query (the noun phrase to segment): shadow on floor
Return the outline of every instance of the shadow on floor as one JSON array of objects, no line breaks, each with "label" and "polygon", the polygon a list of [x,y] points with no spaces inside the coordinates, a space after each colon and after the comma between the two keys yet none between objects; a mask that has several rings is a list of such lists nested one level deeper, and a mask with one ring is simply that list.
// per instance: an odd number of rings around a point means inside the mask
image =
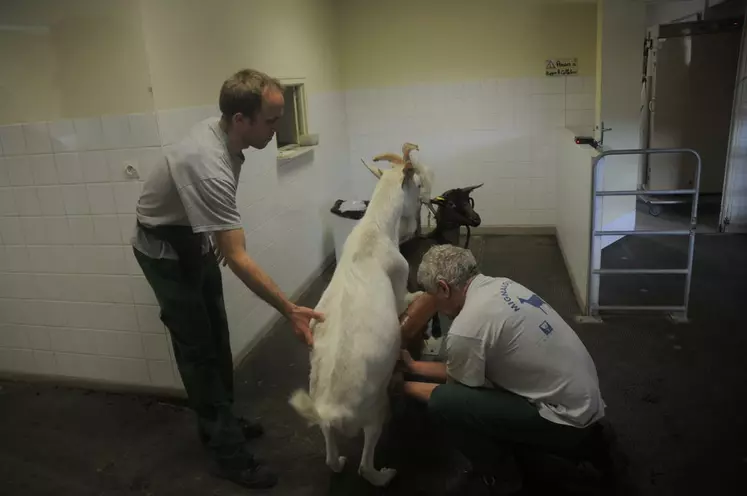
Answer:
[{"label": "shadow on floor", "polygon": [[[313,495],[437,495],[463,462],[447,449],[437,434],[430,433],[416,409],[396,404],[395,417],[379,446],[376,465],[397,467],[399,474],[388,490],[373,489],[356,475],[362,442],[358,437],[340,444],[349,462],[343,474],[331,476],[324,463],[324,442],[318,428],[308,428],[286,403],[293,389],[308,386],[308,352],[285,324],[279,324],[237,370],[237,413],[263,421],[268,434],[252,444],[257,454],[281,471],[281,483],[271,492],[250,492],[212,477],[196,435],[191,414],[180,406],[147,397],[92,392],[40,384],[2,383],[0,391],[0,495],[237,495],[242,494]],[[747,292],[747,238],[732,236],[699,236],[692,296],[692,322],[676,326],[661,318],[608,318],[603,325],[573,325],[596,361],[610,422],[615,426],[620,448],[630,459],[627,495],[741,494],[747,482],[747,423],[741,414],[747,407],[744,392],[747,388],[747,335],[740,307]],[[569,320],[578,311],[557,244],[552,236],[488,236],[472,246],[486,274],[508,276],[534,290]],[[605,260],[620,263],[648,263],[651,256],[669,258],[674,247],[628,244],[626,239],[605,250]],[[551,470],[532,472],[545,485],[538,494],[590,494],[574,491]],[[312,286],[302,303],[313,306],[330,279],[329,271]]]}]

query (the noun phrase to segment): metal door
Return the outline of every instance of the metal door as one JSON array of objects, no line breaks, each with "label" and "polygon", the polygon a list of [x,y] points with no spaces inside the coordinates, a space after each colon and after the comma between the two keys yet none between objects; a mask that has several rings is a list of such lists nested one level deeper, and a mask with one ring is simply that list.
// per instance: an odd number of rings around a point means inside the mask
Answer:
[{"label": "metal door", "polygon": [[[741,21],[737,27],[729,25],[707,26],[701,22],[659,26],[659,38],[653,41],[655,46],[649,144],[650,148],[690,148],[698,150],[703,160],[701,183],[701,193],[722,193],[731,123],[731,112],[741,37]],[[693,188],[695,162],[691,155],[660,155],[650,157],[647,169],[647,190]]]},{"label": "metal door", "polygon": [[722,199],[720,225],[722,231],[730,233],[747,233],[747,80],[747,30],[743,30],[742,37],[739,68],[734,99],[730,144],[726,176],[724,182],[724,193]]}]

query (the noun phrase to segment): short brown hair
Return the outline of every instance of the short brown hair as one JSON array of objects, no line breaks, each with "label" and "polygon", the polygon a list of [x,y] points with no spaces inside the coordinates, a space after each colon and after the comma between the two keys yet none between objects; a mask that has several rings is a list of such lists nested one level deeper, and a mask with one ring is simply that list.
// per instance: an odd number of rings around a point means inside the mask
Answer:
[{"label": "short brown hair", "polygon": [[274,88],[280,91],[284,91],[284,87],[277,79],[273,78],[262,72],[251,69],[242,69],[224,81],[220,91],[219,102],[219,107],[224,119],[230,119],[234,114],[239,113],[253,119],[260,110],[262,103],[262,95],[267,88]]}]

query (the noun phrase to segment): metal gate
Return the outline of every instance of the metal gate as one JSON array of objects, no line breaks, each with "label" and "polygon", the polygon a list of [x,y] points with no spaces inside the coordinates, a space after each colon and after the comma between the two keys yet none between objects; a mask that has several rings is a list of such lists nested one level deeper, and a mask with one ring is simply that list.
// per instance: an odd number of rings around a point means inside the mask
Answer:
[{"label": "metal gate", "polygon": [[[603,311],[625,312],[632,311],[653,311],[669,313],[675,321],[687,321],[694,248],[701,169],[701,157],[695,150],[684,148],[662,148],[660,149],[636,149],[603,151],[593,159],[592,166],[591,227],[590,246],[590,262],[587,292],[587,315],[596,317]],[[695,156],[697,163],[693,189],[657,190],[642,190],[598,191],[598,165],[606,156],[630,155],[675,154],[677,153],[688,153]],[[605,196],[637,196],[642,194],[661,196],[675,196],[692,195],[692,208],[689,229],[681,230],[635,230],[607,231],[598,229],[599,216],[598,205]],[[654,268],[634,269],[601,269],[601,237],[606,236],[626,236],[628,235],[657,235],[688,236],[687,268],[678,269],[658,269]],[[683,306],[603,305],[599,305],[599,285],[600,275],[647,274],[651,275],[682,274],[686,275]]]}]

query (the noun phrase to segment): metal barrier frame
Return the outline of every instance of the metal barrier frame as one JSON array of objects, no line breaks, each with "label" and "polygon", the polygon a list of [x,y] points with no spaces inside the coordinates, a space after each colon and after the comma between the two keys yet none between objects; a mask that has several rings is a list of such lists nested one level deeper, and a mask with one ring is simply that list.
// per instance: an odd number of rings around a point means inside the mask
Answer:
[{"label": "metal barrier frame", "polygon": [[[675,321],[687,321],[692,271],[701,169],[701,156],[695,151],[688,148],[660,148],[658,149],[630,149],[601,151],[592,161],[592,175],[590,257],[587,293],[587,315],[598,317],[600,311],[653,311],[668,312]],[[633,155],[672,154],[674,153],[688,153],[694,155],[697,160],[694,189],[658,190],[642,190],[598,191],[598,165],[607,156]],[[679,195],[692,195],[692,207],[690,225],[688,230],[632,230],[612,231],[596,230],[599,219],[597,206],[598,198],[608,196],[637,196],[641,194],[662,196]],[[689,237],[687,261],[687,267],[683,269],[601,269],[601,237],[606,236],[620,236],[622,235],[672,235]],[[620,274],[685,274],[684,303],[680,306],[599,305],[598,298],[599,276]]]}]

